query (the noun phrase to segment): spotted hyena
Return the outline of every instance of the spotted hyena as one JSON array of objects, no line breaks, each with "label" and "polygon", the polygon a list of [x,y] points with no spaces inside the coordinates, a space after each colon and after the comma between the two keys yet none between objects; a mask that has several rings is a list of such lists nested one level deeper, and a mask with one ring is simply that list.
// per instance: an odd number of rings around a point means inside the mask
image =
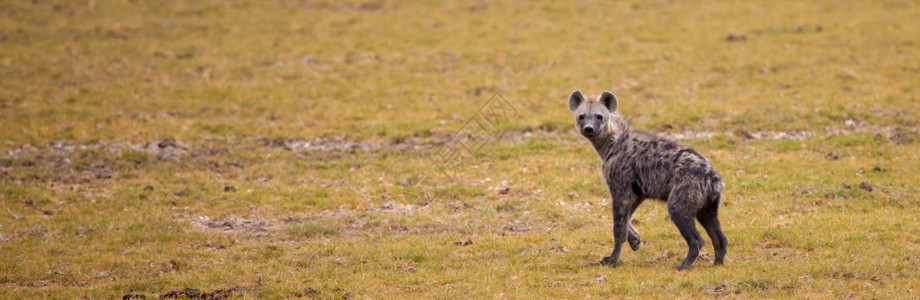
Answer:
[{"label": "spotted hyena", "polygon": [[624,242],[628,242],[634,251],[639,249],[642,244],[639,234],[630,222],[637,207],[647,198],[658,199],[666,202],[670,217],[686,241],[689,249],[686,258],[676,269],[681,270],[689,268],[693,264],[705,242],[696,228],[694,217],[705,228],[712,242],[715,254],[714,264],[722,264],[726,253],[727,239],[721,228],[718,213],[724,184],[721,177],[707,159],[693,150],[648,132],[632,129],[627,121],[617,112],[618,101],[615,95],[606,91],[599,96],[586,98],[577,89],[569,97],[569,108],[574,114],[579,132],[591,142],[602,162],[602,171],[612,197],[615,245],[612,253],[600,262],[605,265],[618,265]]}]

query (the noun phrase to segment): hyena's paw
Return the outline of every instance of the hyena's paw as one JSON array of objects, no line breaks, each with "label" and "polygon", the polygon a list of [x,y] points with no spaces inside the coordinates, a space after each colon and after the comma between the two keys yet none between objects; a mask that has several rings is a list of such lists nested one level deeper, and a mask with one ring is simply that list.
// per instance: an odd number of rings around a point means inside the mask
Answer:
[{"label": "hyena's paw", "polygon": [[619,265],[619,261],[618,259],[613,257],[614,256],[610,256],[603,258],[600,263],[602,265],[615,267]]},{"label": "hyena's paw", "polygon": [[638,238],[629,238],[628,241],[630,246],[633,251],[638,251],[641,247],[643,243],[643,241],[637,237]]}]

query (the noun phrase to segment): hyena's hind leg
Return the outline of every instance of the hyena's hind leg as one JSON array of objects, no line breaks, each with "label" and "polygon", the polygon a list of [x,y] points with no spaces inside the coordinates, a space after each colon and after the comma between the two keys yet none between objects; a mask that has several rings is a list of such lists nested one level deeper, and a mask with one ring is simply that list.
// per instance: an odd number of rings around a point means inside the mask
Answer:
[{"label": "hyena's hind leg", "polygon": [[630,247],[633,251],[637,251],[641,248],[642,242],[640,236],[637,230],[630,223],[628,230],[628,235],[627,237]]},{"label": "hyena's hind leg", "polygon": [[639,232],[635,228],[632,223],[632,217],[638,207],[643,201],[645,199],[639,198],[631,208],[629,213],[628,232],[627,239],[630,246],[633,251],[638,251],[642,245],[642,241]]},{"label": "hyena's hind leg", "polygon": [[[699,203],[694,199],[690,199],[676,195],[672,195],[668,202],[668,209],[671,219],[679,230],[686,242],[688,247],[688,252],[686,257],[682,264],[677,267],[678,270],[685,270],[691,267],[699,255],[699,252],[702,246],[701,241],[702,237],[696,228],[696,225],[694,216],[699,209],[692,204]],[[683,196],[687,196],[685,193]]]},{"label": "hyena's hind leg", "polygon": [[728,242],[726,237],[721,228],[720,222],[718,218],[719,201],[718,197],[716,200],[705,207],[698,213],[697,217],[701,224],[707,232],[712,242],[715,253],[714,264],[716,265],[720,265],[724,263],[724,258],[727,251],[727,246]]}]

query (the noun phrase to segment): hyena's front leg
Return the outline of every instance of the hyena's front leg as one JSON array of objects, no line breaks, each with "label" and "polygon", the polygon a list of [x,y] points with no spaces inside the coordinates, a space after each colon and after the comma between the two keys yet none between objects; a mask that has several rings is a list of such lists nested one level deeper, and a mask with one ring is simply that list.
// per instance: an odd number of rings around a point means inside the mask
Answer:
[{"label": "hyena's front leg", "polygon": [[630,226],[629,221],[629,212],[634,201],[634,197],[631,195],[622,195],[614,199],[613,207],[614,235],[614,248],[611,255],[602,259],[601,264],[606,265],[619,265],[620,257],[624,243],[627,242],[627,238]]}]

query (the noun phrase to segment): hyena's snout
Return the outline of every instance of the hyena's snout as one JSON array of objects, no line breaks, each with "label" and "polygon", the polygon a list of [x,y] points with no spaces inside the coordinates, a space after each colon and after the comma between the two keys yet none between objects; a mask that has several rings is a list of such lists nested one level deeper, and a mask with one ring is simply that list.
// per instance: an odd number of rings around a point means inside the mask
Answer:
[{"label": "hyena's snout", "polygon": [[589,138],[596,136],[602,129],[602,124],[594,120],[585,120],[588,118],[578,118],[581,119],[577,121],[576,126],[579,130],[582,135]]}]

